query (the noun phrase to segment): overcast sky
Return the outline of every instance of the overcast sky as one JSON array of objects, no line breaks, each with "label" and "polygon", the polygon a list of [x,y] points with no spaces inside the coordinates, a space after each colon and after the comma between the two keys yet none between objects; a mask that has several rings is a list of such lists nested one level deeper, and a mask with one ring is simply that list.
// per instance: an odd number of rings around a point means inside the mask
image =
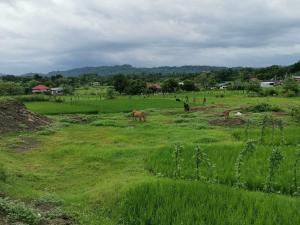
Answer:
[{"label": "overcast sky", "polygon": [[54,70],[62,70],[76,67],[127,64],[142,67],[169,65],[207,65],[230,66],[263,66],[277,64],[285,65],[300,60],[300,0],[145,0],[0,0],[0,73],[9,73],[20,74],[30,72],[48,72]]}]

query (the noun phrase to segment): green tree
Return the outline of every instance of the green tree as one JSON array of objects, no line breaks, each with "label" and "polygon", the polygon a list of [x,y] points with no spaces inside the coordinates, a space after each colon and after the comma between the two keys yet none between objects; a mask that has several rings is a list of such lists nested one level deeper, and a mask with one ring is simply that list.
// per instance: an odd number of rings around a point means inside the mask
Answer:
[{"label": "green tree", "polygon": [[138,79],[139,80],[131,80],[129,84],[125,90],[126,94],[135,95],[141,94],[145,92],[146,88],[146,82],[143,81]]},{"label": "green tree", "polygon": [[284,94],[288,95],[289,96],[296,96],[299,92],[299,87],[296,81],[290,77],[289,77],[285,79],[283,83],[283,86],[282,86]]},{"label": "green tree", "polygon": [[170,93],[175,92],[179,89],[179,85],[177,81],[173,78],[172,78],[165,80],[162,85],[162,91],[164,92],[168,92]]},{"label": "green tree", "polygon": [[20,95],[25,93],[25,89],[21,84],[14,82],[6,82],[0,81],[0,95]]},{"label": "green tree", "polygon": [[126,76],[122,75],[117,75],[113,77],[113,85],[116,91],[118,91],[120,93],[124,93],[126,89],[127,87],[128,89],[129,84],[129,80]]},{"label": "green tree", "polygon": [[249,81],[246,86],[246,90],[249,92],[254,92],[259,93],[262,89],[260,85],[260,82],[258,81]]},{"label": "green tree", "polygon": [[183,90],[188,91],[194,91],[198,88],[194,85],[196,84],[191,80],[185,80],[183,85],[182,88]]}]

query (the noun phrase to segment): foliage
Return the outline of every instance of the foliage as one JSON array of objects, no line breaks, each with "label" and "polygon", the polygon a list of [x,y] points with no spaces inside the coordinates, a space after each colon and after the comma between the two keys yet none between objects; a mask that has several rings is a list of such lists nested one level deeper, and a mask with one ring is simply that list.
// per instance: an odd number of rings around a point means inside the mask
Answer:
[{"label": "foliage", "polygon": [[300,122],[300,106],[296,106],[292,107],[292,108],[290,112],[290,114],[295,121]]},{"label": "foliage", "polygon": [[282,198],[279,196],[239,190],[217,185],[209,185],[196,182],[170,181],[159,181],[161,182],[145,183],[131,189],[126,195],[121,208],[121,212],[122,216],[120,224],[125,225],[143,225],[147,224],[164,225],[168,224],[177,225],[225,225],[232,224],[255,225],[272,225],[277,224],[292,225],[299,224],[300,219],[298,211],[300,205],[298,201],[294,201],[288,198]]},{"label": "foliage", "polygon": [[260,144],[264,144],[265,140],[267,126],[270,121],[270,116],[266,114],[267,115],[264,115],[261,126],[260,139]]},{"label": "foliage", "polygon": [[178,89],[179,91],[179,85],[177,81],[175,79],[171,78],[166,80],[165,80],[162,85],[162,91],[165,92],[169,93],[176,92]]},{"label": "foliage", "polygon": [[4,82],[0,80],[0,96],[16,95],[20,95],[25,93],[25,90],[23,86],[18,83],[14,82],[9,82],[11,81]]},{"label": "foliage", "polygon": [[0,212],[4,213],[8,218],[11,222],[23,222],[27,224],[34,225],[35,225],[39,224],[42,218],[38,211],[26,205],[22,202],[14,201],[7,198],[0,198]]},{"label": "foliage", "polygon": [[139,80],[131,80],[129,84],[125,89],[125,93],[129,95],[138,95],[144,93],[146,90],[146,82],[143,81],[138,79]]},{"label": "foliage", "polygon": [[295,161],[293,171],[293,177],[294,189],[294,193],[292,194],[299,196],[300,194],[300,187],[298,183],[298,168],[300,160],[300,145],[298,145],[298,149],[296,151],[295,157]]},{"label": "foliage", "polygon": [[[211,162],[208,156],[200,147],[201,146],[196,146],[195,149],[195,155],[194,153],[195,162],[196,180],[200,180],[200,179],[211,182],[215,182],[215,178],[213,172],[214,165]],[[200,169],[201,165],[205,165],[208,166],[211,171],[210,177],[205,177],[201,175],[201,173]]]},{"label": "foliage", "polygon": [[275,191],[274,186],[274,179],[277,171],[279,167],[282,160],[283,160],[283,156],[282,154],[277,147],[274,147],[271,154],[269,158],[269,166],[268,173],[265,184],[264,189],[267,192],[273,192]]},{"label": "foliage", "polygon": [[283,84],[282,89],[283,87],[283,93],[288,97],[290,97],[297,96],[300,91],[299,87],[296,81],[290,77],[288,77],[284,80]]},{"label": "foliage", "polygon": [[114,99],[115,97],[115,92],[114,88],[110,87],[108,88],[107,88],[105,96],[106,96],[106,99]]},{"label": "foliage", "polygon": [[191,80],[186,80],[183,82],[183,86],[181,88],[186,91],[193,91],[197,90],[197,87],[196,87],[194,82]]},{"label": "foliage", "polygon": [[246,88],[247,92],[253,92],[257,93],[261,92],[262,89],[259,82],[257,81],[251,81],[253,80],[249,81],[246,85]]},{"label": "foliage", "polygon": [[118,75],[113,77],[113,85],[116,91],[118,91],[120,93],[124,93],[126,89],[129,85],[129,80],[126,76],[122,75]]},{"label": "foliage", "polygon": [[183,160],[182,157],[183,146],[179,145],[181,144],[176,144],[174,148],[173,157],[175,165],[174,173],[174,177],[177,178],[181,178],[181,168],[182,170],[181,165]]},{"label": "foliage", "polygon": [[18,100],[18,101],[25,102],[43,102],[50,101],[50,96],[46,95],[21,95],[23,96],[18,96],[14,98]]},{"label": "foliage", "polygon": [[243,181],[241,179],[241,168],[244,163],[245,157],[249,156],[252,152],[253,153],[256,148],[255,146],[255,142],[252,140],[248,140],[245,146],[241,152],[239,154],[236,161],[235,165],[235,169],[236,185],[238,187],[245,187],[245,185]]}]

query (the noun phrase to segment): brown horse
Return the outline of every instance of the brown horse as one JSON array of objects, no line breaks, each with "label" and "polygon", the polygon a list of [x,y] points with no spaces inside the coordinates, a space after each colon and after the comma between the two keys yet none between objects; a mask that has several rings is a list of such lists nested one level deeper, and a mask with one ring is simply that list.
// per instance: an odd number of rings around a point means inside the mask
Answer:
[{"label": "brown horse", "polygon": [[145,122],[146,119],[145,114],[144,112],[138,111],[132,111],[131,116],[135,119],[139,119],[139,121],[141,121]]}]

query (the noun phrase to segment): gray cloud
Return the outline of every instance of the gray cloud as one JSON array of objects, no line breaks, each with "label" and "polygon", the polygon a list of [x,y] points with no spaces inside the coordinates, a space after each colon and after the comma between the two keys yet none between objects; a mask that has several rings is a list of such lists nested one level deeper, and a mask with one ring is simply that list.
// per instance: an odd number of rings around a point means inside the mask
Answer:
[{"label": "gray cloud", "polygon": [[33,71],[42,72],[85,66],[124,64],[131,64],[137,66],[183,65],[183,64],[238,66],[262,66],[276,64],[288,64],[300,59],[300,15],[297,11],[300,7],[300,0],[246,0],[242,1],[228,0],[83,0],[0,0],[0,72],[20,74]]}]

